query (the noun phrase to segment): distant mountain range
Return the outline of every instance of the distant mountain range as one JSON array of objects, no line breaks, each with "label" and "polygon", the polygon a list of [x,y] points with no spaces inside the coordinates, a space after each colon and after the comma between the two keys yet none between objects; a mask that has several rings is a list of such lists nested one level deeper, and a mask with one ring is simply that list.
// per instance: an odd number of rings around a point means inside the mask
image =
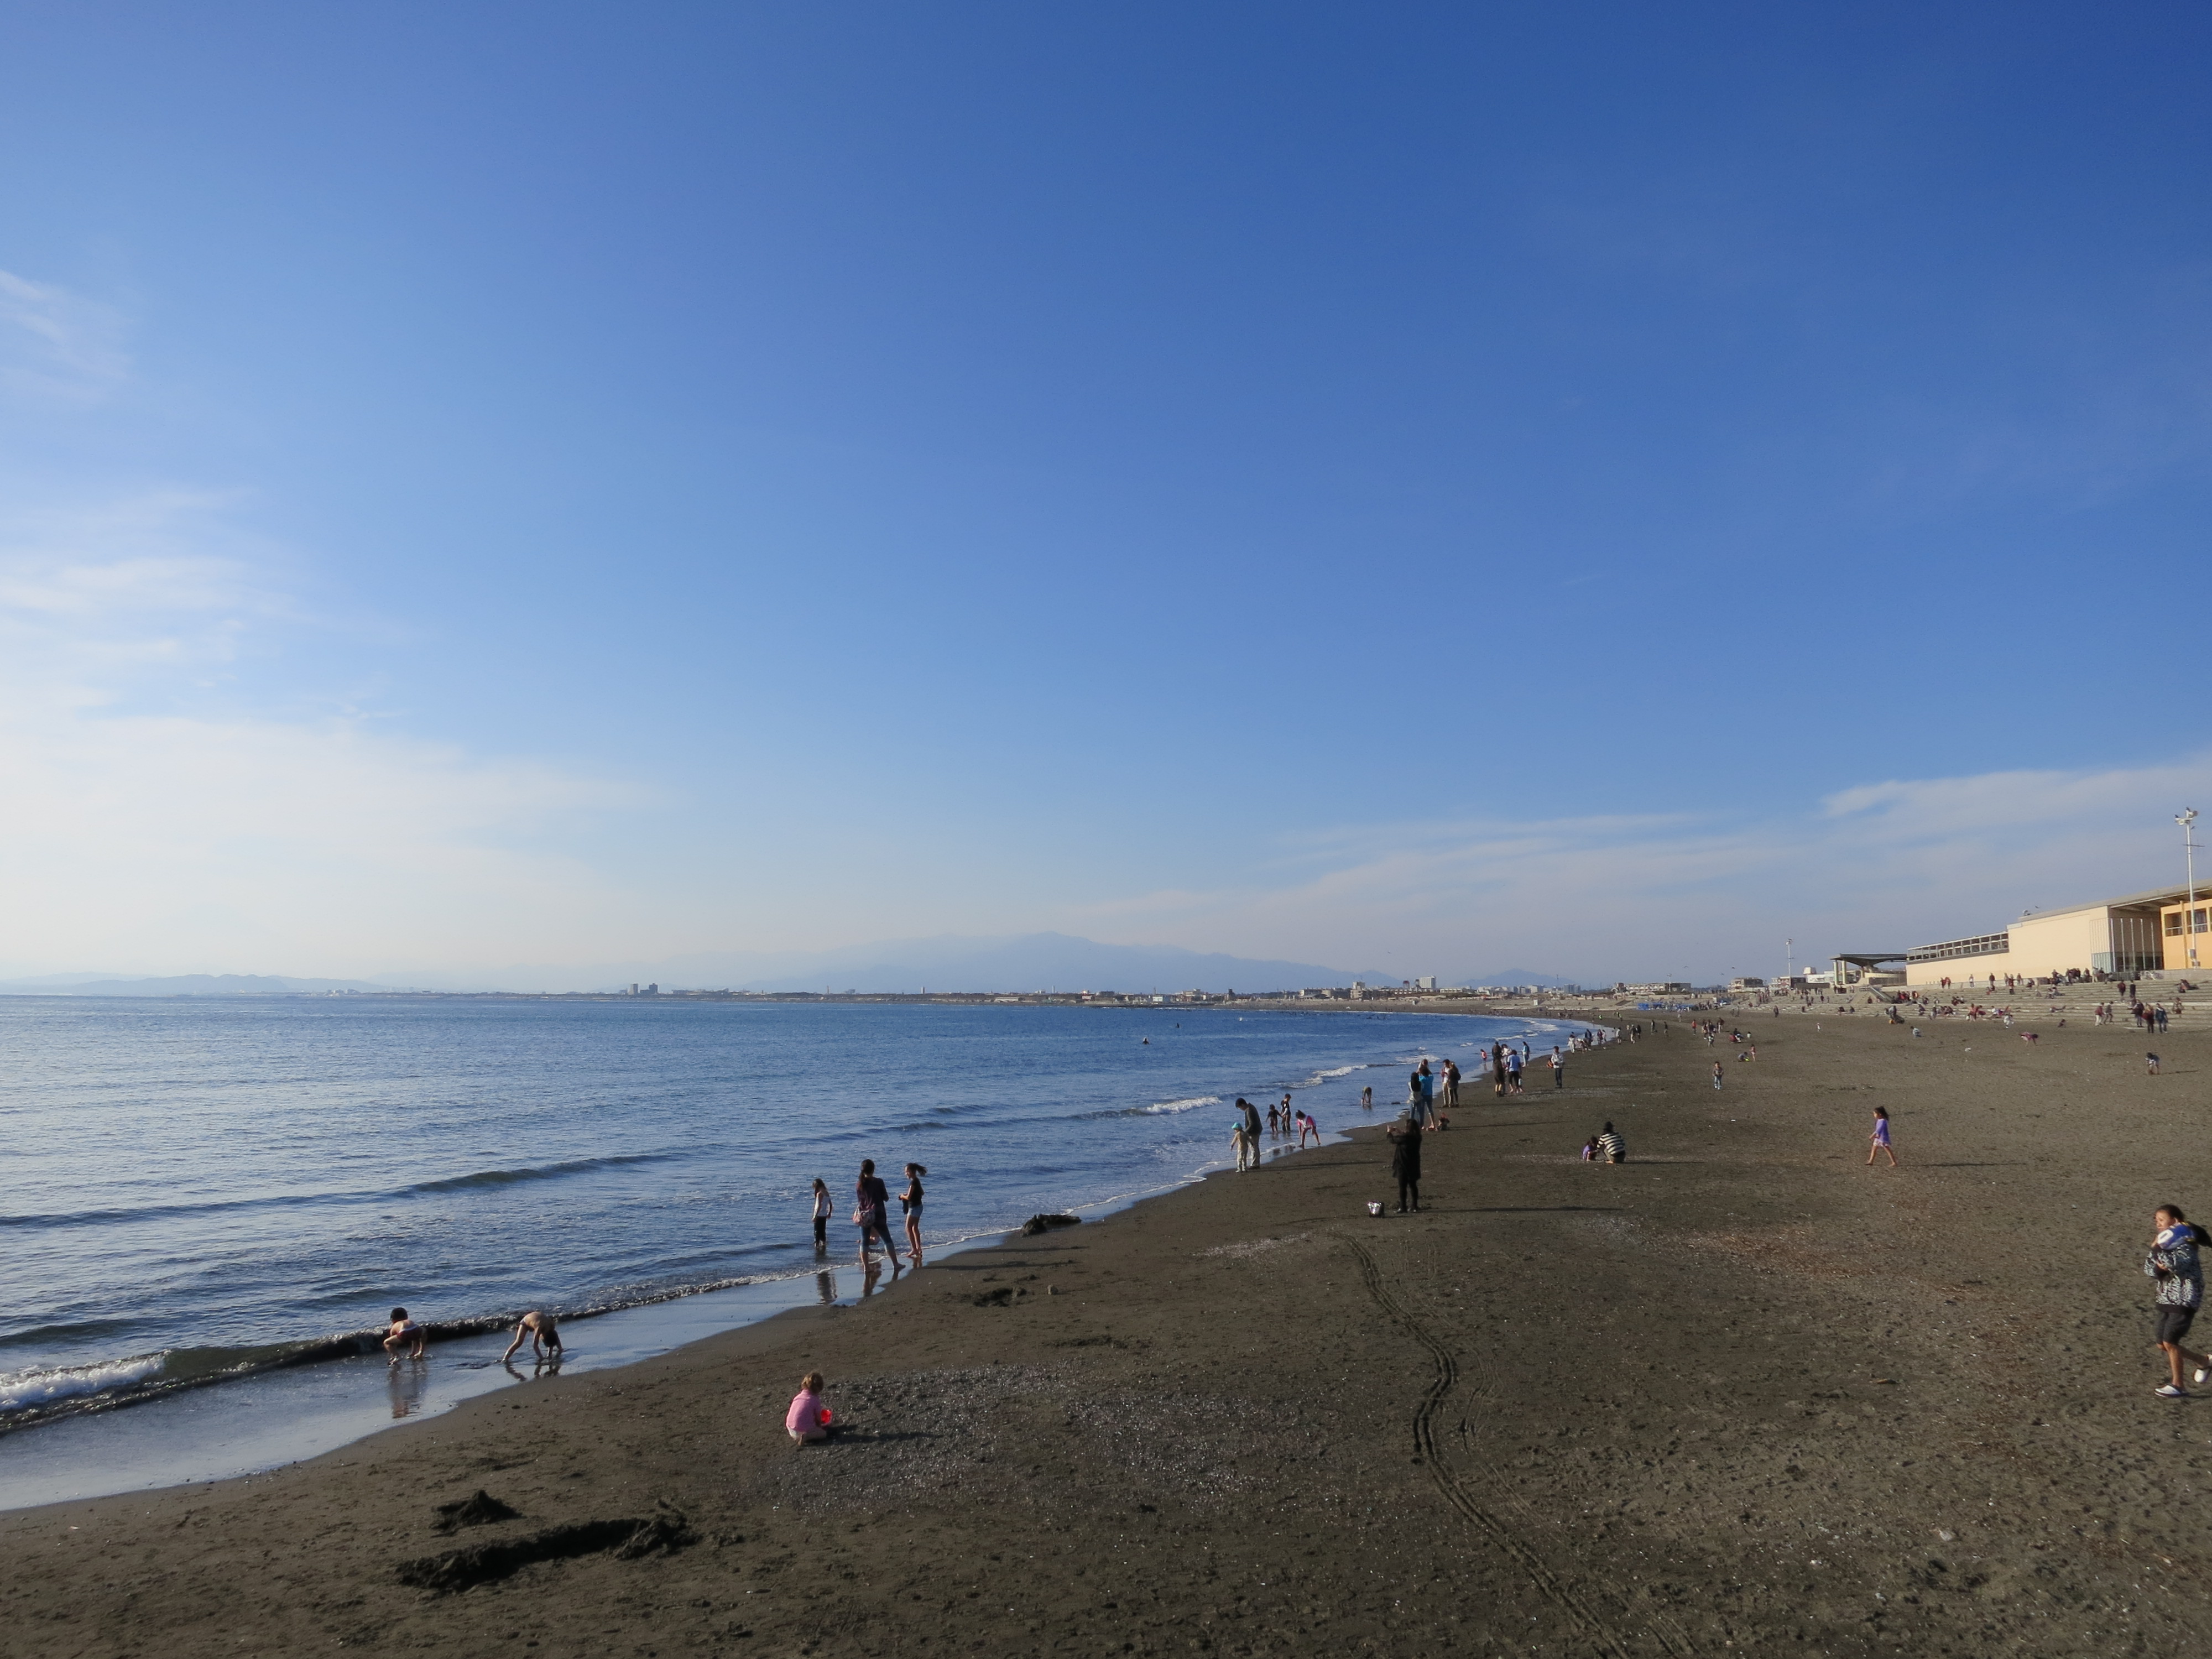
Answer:
[{"label": "distant mountain range", "polygon": [[[137,996],[215,996],[406,989],[538,992],[608,991],[653,981],[665,990],[689,988],[856,993],[1092,991],[1146,993],[1189,990],[1263,992],[1346,986],[1357,979],[1376,987],[1397,986],[1401,975],[1158,946],[1114,945],[1052,933],[1001,938],[951,936],[873,944],[822,953],[712,952],[653,961],[513,967],[477,972],[426,972],[362,980],[234,974],[137,977],[88,973],[0,981],[0,994]],[[1553,987],[1569,981],[1515,968],[1479,975],[1437,975],[1442,984]]]}]

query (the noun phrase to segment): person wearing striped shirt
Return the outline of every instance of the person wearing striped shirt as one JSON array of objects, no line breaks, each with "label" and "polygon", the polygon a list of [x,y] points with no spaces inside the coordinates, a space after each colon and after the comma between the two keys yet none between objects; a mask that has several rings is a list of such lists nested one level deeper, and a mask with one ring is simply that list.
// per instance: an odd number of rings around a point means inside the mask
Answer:
[{"label": "person wearing striped shirt", "polygon": [[1616,1131],[1613,1123],[1607,1121],[1597,1139],[1598,1148],[1605,1161],[1613,1164],[1620,1164],[1626,1161],[1626,1150],[1624,1139]]}]

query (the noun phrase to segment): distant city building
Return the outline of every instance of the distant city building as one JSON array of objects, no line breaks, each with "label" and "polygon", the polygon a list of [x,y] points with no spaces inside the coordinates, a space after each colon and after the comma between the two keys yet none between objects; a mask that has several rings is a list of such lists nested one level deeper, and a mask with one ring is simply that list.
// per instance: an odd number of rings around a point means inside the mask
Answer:
[{"label": "distant city building", "polygon": [[1417,990],[1432,992],[1437,988],[1437,981],[1434,975],[1418,977],[1413,981],[1413,988]]},{"label": "distant city building", "polygon": [[1363,1000],[1366,993],[1366,988],[1364,981],[1355,980],[1351,987],[1350,996],[1352,1000]]},{"label": "distant city building", "polygon": [[1767,982],[1764,978],[1756,976],[1736,976],[1730,981],[1729,989],[1738,992],[1766,988]]}]

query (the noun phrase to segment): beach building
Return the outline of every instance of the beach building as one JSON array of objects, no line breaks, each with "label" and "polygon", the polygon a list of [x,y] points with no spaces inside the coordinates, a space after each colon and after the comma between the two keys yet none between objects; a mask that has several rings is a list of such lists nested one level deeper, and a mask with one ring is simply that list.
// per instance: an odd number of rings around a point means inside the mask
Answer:
[{"label": "beach building", "polygon": [[2160,936],[2163,969],[2171,972],[2200,970],[2212,963],[2212,941],[2201,937],[2208,932],[2207,894],[2185,894],[2181,899],[2160,906]]},{"label": "beach building", "polygon": [[[2040,978],[2069,974],[2132,978],[2185,969],[2197,935],[2184,920],[2191,909],[2187,889],[2172,887],[2057,909],[2027,913],[2005,930],[1918,946],[1906,955],[1908,983],[1932,987],[1948,979],[1954,984],[2009,976]],[[2206,907],[2200,902],[2194,915],[2203,918]]]}]

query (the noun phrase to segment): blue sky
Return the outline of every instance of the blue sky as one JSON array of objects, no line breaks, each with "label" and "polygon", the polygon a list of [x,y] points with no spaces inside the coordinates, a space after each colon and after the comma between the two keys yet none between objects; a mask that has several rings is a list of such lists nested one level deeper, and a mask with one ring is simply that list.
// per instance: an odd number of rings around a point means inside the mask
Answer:
[{"label": "blue sky", "polygon": [[7,968],[358,973],[802,949],[921,934],[1031,931],[1432,972],[1502,964],[1595,975],[1759,968],[1786,933],[1823,951],[1914,942],[2178,874],[2172,810],[2210,795],[2203,665],[2163,607],[2203,589],[2212,368],[2209,22],[2186,8],[1346,7],[459,7],[440,13],[27,4],[0,30],[0,779],[27,807],[0,838],[17,890]]}]

